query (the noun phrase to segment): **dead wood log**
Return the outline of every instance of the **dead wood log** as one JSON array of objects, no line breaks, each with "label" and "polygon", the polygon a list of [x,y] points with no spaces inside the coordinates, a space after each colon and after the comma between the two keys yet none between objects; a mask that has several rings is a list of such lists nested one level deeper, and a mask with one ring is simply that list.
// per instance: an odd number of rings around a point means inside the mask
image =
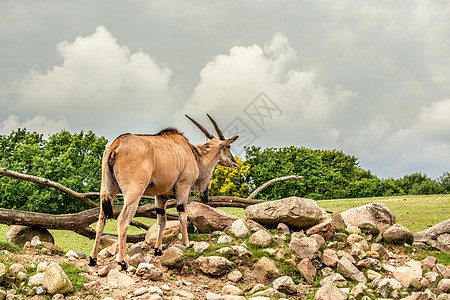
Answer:
[{"label": "dead wood log", "polygon": [[293,179],[303,179],[303,176],[293,175],[289,176],[281,177],[270,180],[263,184],[250,194],[250,195],[247,199],[249,200],[254,198],[260,192],[265,188],[270,185],[277,182]]}]

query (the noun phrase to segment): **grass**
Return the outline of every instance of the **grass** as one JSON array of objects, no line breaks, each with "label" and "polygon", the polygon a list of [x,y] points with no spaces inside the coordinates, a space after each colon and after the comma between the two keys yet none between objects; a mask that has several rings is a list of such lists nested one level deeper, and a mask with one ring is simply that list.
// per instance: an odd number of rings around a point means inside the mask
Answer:
[{"label": "grass", "polygon": [[[397,218],[397,222],[407,227],[414,232],[425,230],[430,227],[438,223],[450,218],[450,195],[432,195],[420,196],[408,195],[399,197],[386,197],[364,198],[321,200],[317,202],[319,206],[329,210],[342,212],[350,208],[359,206],[374,202],[386,203]],[[62,248],[64,252],[71,250],[80,250],[89,255],[94,241],[70,231],[54,230],[50,230],[55,239],[55,244]],[[236,216],[240,218],[245,218],[244,210],[239,208],[222,208],[221,210],[225,212]],[[105,230],[106,233],[116,233],[117,224],[115,220],[109,220],[106,225]],[[11,226],[0,224],[0,243],[6,241],[6,233]],[[130,226],[127,234],[136,234],[145,233],[145,230]],[[154,224],[157,220],[145,218],[137,218],[135,219],[148,225]],[[91,227],[95,229],[95,222]]]}]

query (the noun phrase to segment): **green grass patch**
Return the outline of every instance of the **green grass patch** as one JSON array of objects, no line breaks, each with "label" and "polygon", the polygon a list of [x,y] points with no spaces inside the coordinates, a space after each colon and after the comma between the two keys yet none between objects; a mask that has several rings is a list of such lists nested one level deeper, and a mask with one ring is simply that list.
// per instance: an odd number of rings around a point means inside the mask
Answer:
[{"label": "green grass patch", "polygon": [[11,253],[19,253],[22,249],[18,246],[9,242],[4,241],[0,241],[0,250],[6,250]]}]

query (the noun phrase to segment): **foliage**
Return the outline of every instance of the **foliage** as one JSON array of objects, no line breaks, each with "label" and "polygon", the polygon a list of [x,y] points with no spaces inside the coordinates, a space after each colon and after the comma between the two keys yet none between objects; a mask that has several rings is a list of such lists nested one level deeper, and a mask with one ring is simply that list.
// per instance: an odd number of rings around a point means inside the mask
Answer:
[{"label": "foliage", "polygon": [[[107,140],[102,137],[98,137],[92,132],[71,133],[64,130],[45,139],[42,135],[35,132],[28,132],[24,129],[20,129],[7,136],[0,136],[0,166],[10,170],[46,178],[61,184],[79,192],[86,192],[99,191],[101,179],[101,159]],[[79,201],[75,201],[67,195],[50,188],[32,183],[0,176],[0,207],[5,208],[48,213],[73,213],[87,208]]]},{"label": "foliage", "polygon": [[241,158],[235,157],[238,166],[234,169],[218,165],[214,169],[210,186],[210,196],[221,195],[244,197],[247,197],[250,193],[249,175],[250,173],[250,163],[244,163]]}]

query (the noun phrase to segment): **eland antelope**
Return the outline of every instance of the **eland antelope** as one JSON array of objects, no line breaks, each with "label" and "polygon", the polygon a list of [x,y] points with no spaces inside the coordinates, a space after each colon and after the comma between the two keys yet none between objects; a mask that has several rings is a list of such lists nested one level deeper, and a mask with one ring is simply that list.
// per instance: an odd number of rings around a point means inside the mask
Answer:
[{"label": "eland antelope", "polygon": [[125,134],[120,136],[109,145],[104,152],[102,160],[102,176],[99,219],[97,224],[95,241],[89,260],[89,265],[94,267],[97,263],[97,256],[101,237],[107,218],[113,218],[112,203],[120,188],[124,196],[124,204],[122,210],[117,219],[118,233],[118,261],[124,271],[129,266],[126,251],[126,238],[128,226],[136,211],[141,195],[156,196],[155,201],[158,229],[158,235],[155,247],[155,255],[162,255],[162,237],[164,228],[166,224],[166,203],[168,199],[176,198],[183,244],[188,246],[187,219],[186,211],[188,196],[191,191],[200,191],[200,199],[204,202],[208,202],[208,190],[214,168],[218,164],[235,169],[237,164],[230,151],[230,146],[239,136],[238,134],[226,140],[214,119],[207,115],[218,134],[218,139],[209,133],[202,125],[186,115],[207,137],[207,143],[200,145],[192,145],[184,135],[176,129],[172,128],[165,129],[154,135],[143,135]]}]

